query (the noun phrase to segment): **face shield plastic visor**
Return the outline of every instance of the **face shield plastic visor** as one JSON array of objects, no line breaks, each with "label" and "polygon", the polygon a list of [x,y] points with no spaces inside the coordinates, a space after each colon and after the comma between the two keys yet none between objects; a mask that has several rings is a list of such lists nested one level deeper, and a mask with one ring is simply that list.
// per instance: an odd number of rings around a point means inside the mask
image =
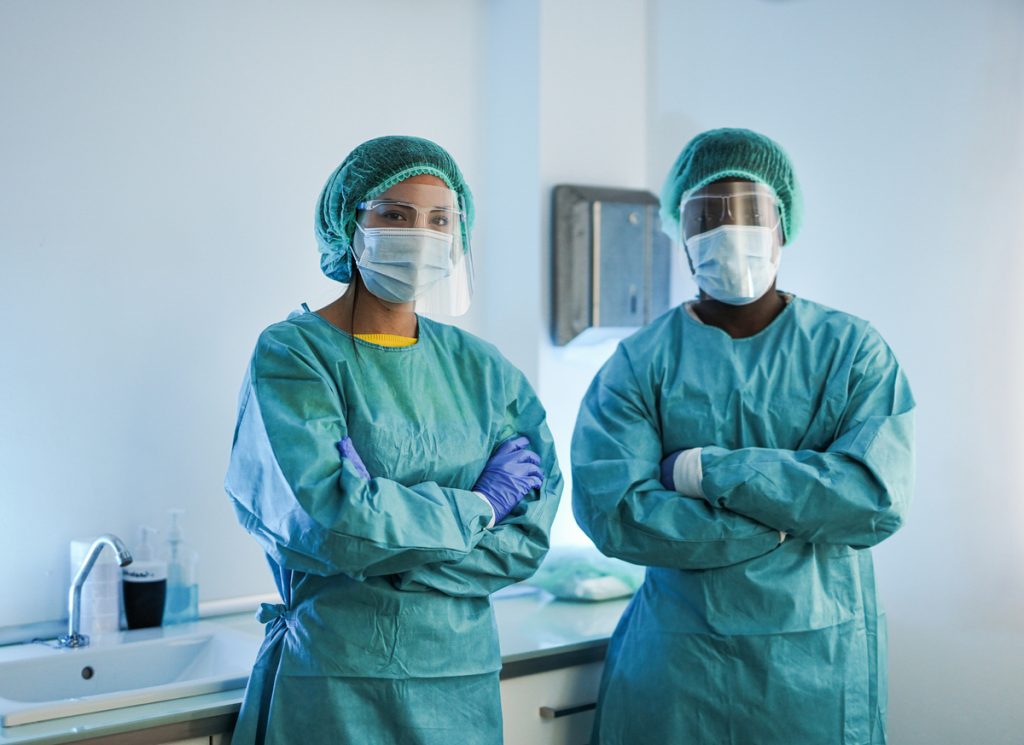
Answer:
[{"label": "face shield plastic visor", "polygon": [[762,183],[745,182],[716,182],[684,196],[680,205],[681,240],[686,248],[697,285],[706,293],[717,300],[734,305],[748,304],[762,296],[770,287],[778,271],[782,234],[780,214],[774,192]]},{"label": "face shield plastic visor", "polygon": [[356,263],[364,283],[371,292],[389,302],[415,302],[415,312],[453,316],[461,315],[469,309],[473,288],[473,265],[464,208],[457,193],[447,187],[401,182],[377,197],[357,205],[357,228],[353,242]]},{"label": "face shield plastic visor", "polygon": [[769,186],[758,182],[744,181],[723,181],[710,184],[682,195],[680,206],[680,242],[684,243],[693,236],[713,230],[724,225],[737,225],[767,228],[777,234],[779,246],[782,244],[781,215],[775,193]]}]

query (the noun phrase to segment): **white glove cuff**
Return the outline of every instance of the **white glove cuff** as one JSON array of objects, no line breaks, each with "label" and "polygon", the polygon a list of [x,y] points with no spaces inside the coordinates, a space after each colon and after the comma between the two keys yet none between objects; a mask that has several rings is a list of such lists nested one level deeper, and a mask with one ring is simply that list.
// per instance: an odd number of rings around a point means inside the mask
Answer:
[{"label": "white glove cuff", "polygon": [[703,475],[701,463],[701,456],[702,448],[687,449],[680,453],[673,466],[673,479],[676,490],[685,496],[695,498],[704,498],[705,494],[701,485]]},{"label": "white glove cuff", "polygon": [[494,527],[496,515],[493,507],[490,502],[482,493],[474,491],[473,493],[485,502],[490,510],[491,514],[491,518],[489,522],[485,527],[489,529]]}]

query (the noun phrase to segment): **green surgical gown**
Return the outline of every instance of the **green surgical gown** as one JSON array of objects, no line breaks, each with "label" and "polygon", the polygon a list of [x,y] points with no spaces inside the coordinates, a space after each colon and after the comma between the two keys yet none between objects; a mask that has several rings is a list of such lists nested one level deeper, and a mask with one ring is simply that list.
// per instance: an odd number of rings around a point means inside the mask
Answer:
[{"label": "green surgical gown", "polygon": [[[913,398],[903,371],[879,334],[866,321],[795,297],[769,326],[753,337],[737,339],[694,318],[682,305],[622,342],[594,380],[583,401],[572,444],[574,515],[602,552],[648,567],[645,581],[621,619],[609,645],[592,745],[699,743],[703,745],[865,745],[885,742],[886,648],[884,616],[878,601],[869,547],[891,535],[903,522],[913,486]],[[668,453],[701,446],[704,499],[687,498],[660,485],[659,464]]]},{"label": "green surgical gown", "polygon": [[[543,409],[524,376],[492,346],[456,328],[420,317],[418,344],[402,348],[383,347],[351,338],[308,309],[266,329],[259,339],[243,385],[226,487],[240,522],[265,550],[283,602],[260,609],[267,632],[247,688],[232,743],[289,742],[373,745],[377,743],[501,743],[501,721],[498,679],[501,661],[489,594],[533,574],[545,554],[563,482]],[[470,491],[495,447],[521,432],[540,457],[546,483],[531,493],[497,526],[486,528],[492,514],[487,503]],[[372,477],[368,482],[338,453],[337,442],[349,435]]]}]

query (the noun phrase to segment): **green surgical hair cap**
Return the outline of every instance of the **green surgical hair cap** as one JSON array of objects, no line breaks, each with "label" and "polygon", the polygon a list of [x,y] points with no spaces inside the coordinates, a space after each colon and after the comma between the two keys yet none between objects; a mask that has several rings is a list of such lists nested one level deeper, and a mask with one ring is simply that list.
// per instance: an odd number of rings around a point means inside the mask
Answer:
[{"label": "green surgical hair cap", "polygon": [[777,143],[765,136],[747,129],[722,128],[707,131],[697,135],[686,145],[668,174],[661,193],[660,206],[661,225],[664,232],[675,241],[680,239],[679,208],[681,199],[684,194],[724,178],[739,178],[762,183],[773,189],[779,201],[785,244],[791,243],[801,226],[803,209],[802,194],[789,157]]},{"label": "green surgical hair cap", "polygon": [[[417,175],[432,175],[439,178],[458,195],[465,214],[465,232],[471,229],[474,217],[474,206],[471,192],[454,160],[446,150],[430,140],[408,136],[385,136],[366,141],[355,148],[329,177],[318,199],[314,228],[320,255],[321,269],[327,277],[343,283],[351,282],[353,268],[352,241],[355,229],[357,205],[380,194],[401,181]],[[463,246],[469,246],[469,235],[463,235]]]}]

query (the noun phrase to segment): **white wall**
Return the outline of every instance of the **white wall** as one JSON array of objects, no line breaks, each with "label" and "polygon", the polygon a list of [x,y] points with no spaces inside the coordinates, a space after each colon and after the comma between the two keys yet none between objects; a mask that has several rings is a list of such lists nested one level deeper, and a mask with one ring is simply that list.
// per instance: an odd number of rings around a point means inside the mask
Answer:
[{"label": "white wall", "polygon": [[526,374],[534,388],[538,388],[538,345],[535,331],[542,322],[543,273],[541,262],[540,217],[535,206],[540,198],[539,171],[540,165],[538,103],[537,92],[541,74],[539,52],[540,0],[493,0],[487,4],[483,68],[486,93],[483,99],[484,174],[483,183],[489,205],[481,205],[481,216],[474,235],[474,242],[486,246],[486,252],[476,260],[476,289],[473,305],[483,317],[483,334],[500,347],[504,354]]},{"label": "white wall", "polygon": [[489,203],[488,215],[480,221],[475,239],[485,244],[488,252],[478,262],[476,304],[484,318],[481,333],[501,348],[508,358],[526,372],[546,407],[566,483],[563,499],[552,533],[553,544],[589,544],[572,517],[569,445],[580,400],[596,371],[612,351],[615,341],[593,346],[556,348],[550,343],[550,210],[552,186],[565,182],[644,189],[646,184],[647,2],[622,3],[615,0],[493,0],[487,4],[485,58],[486,96],[484,100],[485,142],[484,182]]},{"label": "white wall", "polygon": [[918,487],[908,526],[875,552],[879,583],[888,609],[891,640],[890,723],[893,743],[1020,743],[1024,718],[1019,699],[1024,658],[1024,492],[1020,452],[1024,442],[1024,401],[1019,384],[1024,368],[1019,285],[1024,272],[1021,205],[1024,201],[1023,4],[1006,0],[831,3],[692,0],[651,0],[650,172],[660,181],[683,144],[698,131],[717,126],[746,126],[772,135],[790,151],[806,192],[807,220],[803,234],[784,252],[779,286],[871,320],[887,338],[907,370],[918,402]]},{"label": "white wall", "polygon": [[[65,605],[69,538],[109,531],[133,541],[138,523],[166,526],[166,507],[185,507],[185,529],[201,553],[201,600],[272,590],[272,583],[258,547],[237,525],[222,487],[238,387],[257,333],[305,300],[315,308],[334,298],[341,288],[320,275],[312,227],[315,201],[327,176],[356,143],[384,133],[419,134],[436,140],[452,151],[473,186],[482,180],[484,2],[389,0],[368,3],[174,2],[95,0],[88,3],[11,0],[0,5],[0,315],[5,320],[0,357],[0,523],[5,527],[0,557],[0,626],[62,617]],[[479,312],[461,321],[469,330],[480,330]]]},{"label": "white wall", "polygon": [[545,404],[566,481],[563,503],[552,531],[553,543],[586,545],[590,542],[577,526],[571,512],[570,443],[580,402],[595,374],[617,345],[614,339],[584,347],[578,343],[558,348],[550,342],[550,252],[552,188],[561,183],[640,189],[647,188],[647,1],[625,3],[614,0],[560,0],[542,4],[540,35],[541,82],[539,91],[540,111],[540,188],[541,239],[545,273],[543,322],[540,331],[540,395]]}]

